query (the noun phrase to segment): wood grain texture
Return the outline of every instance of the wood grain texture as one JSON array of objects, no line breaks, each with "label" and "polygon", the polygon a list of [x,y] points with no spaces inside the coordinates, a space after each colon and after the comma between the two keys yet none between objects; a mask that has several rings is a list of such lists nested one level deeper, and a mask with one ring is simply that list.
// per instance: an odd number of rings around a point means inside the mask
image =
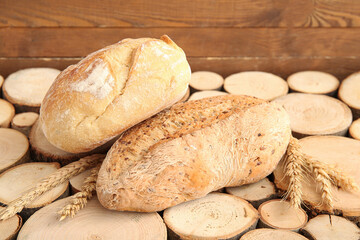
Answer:
[{"label": "wood grain texture", "polygon": [[210,56],[215,57],[233,56],[242,57],[255,57],[322,56],[332,57],[355,56],[360,56],[360,49],[359,45],[360,33],[356,28],[294,28],[290,29],[278,28],[0,28],[0,57],[81,57],[108,45],[115,43],[124,38],[137,38],[146,36],[158,38],[164,34],[168,34],[177,44],[183,48],[187,56],[194,57]]},{"label": "wood grain texture", "polygon": [[[192,71],[198,71],[205,70],[217,72],[225,78],[231,74],[243,71],[261,71],[270,72],[280,76],[286,78],[293,73],[306,70],[316,70],[330,73],[337,77],[341,81],[350,74],[359,70],[360,68],[360,56],[358,57],[305,57],[301,58],[291,57],[281,57],[277,58],[263,57],[247,57],[243,58],[239,57],[223,57],[219,58],[213,57],[188,57],[188,58]],[[0,74],[5,77],[17,70],[32,67],[50,67],[62,70],[68,66],[81,60],[81,58],[0,58]]]},{"label": "wood grain texture", "polygon": [[71,26],[82,27],[290,27],[345,27],[360,26],[360,2],[352,0],[307,0],[303,1],[289,0],[240,0],[236,1],[226,0],[219,0],[210,2],[189,0],[177,1],[162,0],[158,1],[136,0],[132,1],[119,0],[92,1],[90,5],[87,0],[67,0],[61,1],[51,0],[47,1],[43,0],[30,1],[24,0],[0,0],[0,27],[67,27]]}]

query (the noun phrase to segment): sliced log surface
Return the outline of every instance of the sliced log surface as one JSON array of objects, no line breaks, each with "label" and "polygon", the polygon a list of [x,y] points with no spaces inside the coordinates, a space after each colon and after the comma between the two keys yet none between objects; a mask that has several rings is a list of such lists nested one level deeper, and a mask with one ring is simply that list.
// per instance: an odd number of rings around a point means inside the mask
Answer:
[{"label": "sliced log surface", "polygon": [[216,96],[223,95],[227,95],[228,93],[220,91],[213,90],[210,90],[206,91],[198,91],[194,93],[190,96],[189,101],[194,100],[202,99],[204,98]]},{"label": "sliced log surface", "polygon": [[265,178],[255,183],[245,185],[237,187],[231,187],[225,188],[226,192],[228,193],[244,199],[248,201],[256,208],[257,208],[264,202],[277,197],[274,184],[270,182],[268,178]]},{"label": "sliced log surface", "polygon": [[165,225],[158,213],[140,213],[112,211],[108,210],[101,206],[96,198],[89,201],[85,208],[79,211],[74,218],[68,218],[60,222],[57,212],[68,203],[69,197],[55,202],[41,209],[37,212],[25,223],[18,236],[18,240],[26,240],[49,239],[53,240],[74,239],[99,239],[114,240],[121,239],[144,240],[165,240],[167,234]]},{"label": "sliced log surface", "polygon": [[344,102],[352,109],[353,113],[354,119],[356,119],[360,118],[360,93],[359,95],[360,89],[360,71],[349,76],[344,80],[342,82],[339,89],[338,96],[343,102]]},{"label": "sliced log surface", "polygon": [[[315,160],[328,164],[343,172],[349,176],[353,177],[357,184],[360,185],[360,170],[359,166],[360,158],[360,141],[349,138],[337,136],[312,136],[301,139],[299,142],[301,146],[301,151]],[[359,225],[360,217],[360,193],[358,192],[351,193],[347,191],[333,187],[332,187],[334,211],[335,214],[344,216],[354,221]],[[307,181],[302,182],[302,191],[304,203],[308,206],[311,215],[315,215],[322,212],[326,212],[327,208],[322,203],[321,193],[322,194],[320,185],[316,183],[313,177],[306,177]],[[284,191],[287,189],[289,181],[288,182],[288,177],[284,176],[284,165],[281,161],[278,166],[274,171],[275,183],[278,188]]]},{"label": "sliced log surface", "polygon": [[46,93],[57,76],[60,72],[59,70],[50,68],[30,68],[28,69],[24,69],[11,74],[5,80],[3,87],[3,95],[5,99],[6,99],[14,105],[17,113],[21,112],[25,112],[29,111],[38,113],[40,108],[41,103]]},{"label": "sliced log surface", "polygon": [[69,181],[71,187],[72,193],[76,193],[80,191],[81,191],[81,187],[83,186],[84,181],[91,173],[91,169],[89,169],[79,174],[74,177],[72,177]]},{"label": "sliced log surface", "polygon": [[250,231],[241,237],[240,240],[306,240],[308,239],[301,235],[291,231],[286,230],[270,229],[257,229]]},{"label": "sliced log surface", "polygon": [[303,72],[298,72],[289,76],[287,80],[289,87],[292,91],[305,93],[320,94],[324,94],[334,96],[340,84],[339,80],[334,76],[328,73],[317,71],[301,71]]},{"label": "sliced log surface", "polygon": [[354,121],[351,125],[349,129],[349,135],[353,138],[359,140],[360,140],[360,119],[358,119]]},{"label": "sliced log surface", "polygon": [[5,128],[0,128],[0,173],[1,173],[13,166],[26,162],[30,160],[29,143],[27,137],[23,134],[13,129]]},{"label": "sliced log surface", "polygon": [[31,147],[31,156],[34,161],[45,162],[58,162],[62,166],[66,165],[82,157],[97,153],[105,153],[116,139],[116,138],[101,146],[89,152],[75,154],[73,153],[69,153],[57,148],[50,143],[46,138],[40,126],[39,121],[36,121],[30,131],[29,135],[29,139]]},{"label": "sliced log surface", "polygon": [[[14,239],[15,240],[16,238],[16,236],[22,225],[22,219],[17,213],[16,215],[6,220],[0,221],[0,239],[12,240]],[[2,208],[4,207],[0,207],[0,211]]]},{"label": "sliced log surface", "polygon": [[273,101],[283,105],[290,117],[291,127],[293,133],[293,137],[300,138],[311,135],[334,135],[345,136],[352,121],[352,116],[351,111],[345,104],[338,100],[329,96],[312,94],[296,93],[292,93],[276,99]]},{"label": "sliced log surface", "polygon": [[360,230],[355,224],[348,220],[342,217],[331,215],[318,215],[318,216],[310,220],[306,225],[301,231],[304,235],[310,239],[315,240],[337,240],[341,239],[352,240],[360,240]]},{"label": "sliced log surface", "polygon": [[267,100],[272,100],[276,98],[288,94],[288,85],[285,80],[280,77],[270,73],[255,71],[249,71],[247,72],[243,72],[231,75],[226,78],[224,84],[224,88],[228,93],[238,95],[248,95]]},{"label": "sliced log surface", "polygon": [[7,101],[2,99],[0,99],[0,127],[5,128],[6,128],[10,127],[10,123],[15,114],[15,109],[13,105]]},{"label": "sliced log surface", "polygon": [[3,76],[0,75],[0,97],[2,97],[2,87],[4,80]]},{"label": "sliced log surface", "polygon": [[300,228],[304,227],[307,222],[308,218],[306,212],[302,209],[293,208],[288,201],[284,201],[280,199],[275,199],[262,203],[258,209],[260,216],[260,220],[257,227],[264,228],[269,228],[287,230],[298,232]]},{"label": "sliced log surface", "polygon": [[21,132],[28,137],[29,137],[29,135],[31,128],[39,117],[39,114],[34,112],[25,112],[17,114],[16,114],[13,118],[11,122],[11,128],[12,128]]},{"label": "sliced log surface", "polygon": [[169,239],[237,239],[248,231],[254,229],[258,220],[258,213],[256,209],[246,201],[232,195],[221,193],[210,193],[205,197],[195,200],[183,203],[165,210],[163,215],[165,223],[169,229]]},{"label": "sliced log surface", "polygon": [[204,90],[221,90],[222,87],[224,82],[224,78],[220,75],[214,72],[206,71],[196,71],[198,72],[193,72],[191,75],[190,86],[192,91],[190,92],[194,92]]},{"label": "sliced log surface", "polygon": [[[0,202],[5,205],[19,197],[25,192],[33,187],[38,181],[56,171],[61,166],[57,163],[40,163],[27,163],[16,166],[6,171],[0,175],[0,189],[3,189],[0,192]],[[56,187],[45,193],[26,206],[25,207],[20,214],[25,220],[30,216],[37,210],[42,207],[49,204],[55,200],[59,198],[66,197],[68,194],[68,181]]]}]

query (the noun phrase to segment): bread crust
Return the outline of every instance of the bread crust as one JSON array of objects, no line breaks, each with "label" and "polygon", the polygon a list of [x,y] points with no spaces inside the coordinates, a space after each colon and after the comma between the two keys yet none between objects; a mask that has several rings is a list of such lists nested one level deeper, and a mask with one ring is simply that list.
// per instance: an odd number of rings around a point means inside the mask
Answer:
[{"label": "bread crust", "polygon": [[87,152],[105,143],[132,126],[180,100],[185,94],[190,80],[191,72],[184,53],[169,37],[163,36],[160,40],[148,38],[132,39],[126,39],[91,54],[77,64],[67,68],[59,75],[45,97],[40,110],[40,121],[45,135],[49,142],[60,149],[73,153]]},{"label": "bread crust", "polygon": [[289,117],[283,108],[279,105],[251,97],[227,95],[229,96],[220,96],[183,103],[179,103],[130,129],[114,144],[108,153],[100,170],[97,182],[97,192],[99,200],[103,206],[110,209],[147,212],[159,211],[177,204],[204,196],[210,192],[224,187],[241,185],[258,181],[272,172],[285,152],[291,135]]}]

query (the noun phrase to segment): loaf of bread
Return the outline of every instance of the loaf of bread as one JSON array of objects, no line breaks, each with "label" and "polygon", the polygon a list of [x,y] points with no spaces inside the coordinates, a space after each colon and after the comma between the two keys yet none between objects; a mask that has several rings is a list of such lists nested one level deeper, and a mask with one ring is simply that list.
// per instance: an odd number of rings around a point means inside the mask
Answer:
[{"label": "loaf of bread", "polygon": [[97,183],[97,194],[102,205],[109,209],[146,212],[159,211],[177,204],[202,197],[210,192],[224,187],[237,186],[258,181],[272,172],[287,149],[291,134],[289,118],[286,112],[280,105],[251,97],[245,96],[226,95],[181,103],[179,103],[126,131],[111,148],[106,157],[99,172]]},{"label": "loaf of bread", "polygon": [[77,64],[70,66],[59,75],[47,93],[41,105],[40,116],[41,125],[45,135],[49,142],[58,148],[71,153],[87,152],[101,145],[117,136],[127,129],[179,101],[186,93],[191,76],[191,71],[184,52],[168,36],[162,36],[160,40],[148,38],[132,39],[125,39],[113,45],[104,48],[88,56]]}]

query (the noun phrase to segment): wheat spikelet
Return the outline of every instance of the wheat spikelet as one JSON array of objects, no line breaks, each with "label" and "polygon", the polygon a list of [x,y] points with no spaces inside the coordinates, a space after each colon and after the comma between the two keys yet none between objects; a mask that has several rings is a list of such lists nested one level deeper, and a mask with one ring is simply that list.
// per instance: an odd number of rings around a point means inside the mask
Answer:
[{"label": "wheat spikelet", "polygon": [[0,212],[0,220],[4,220],[9,218],[13,216],[17,213],[21,211],[26,205],[30,203],[36,198],[40,196],[44,193],[52,189],[66,181],[70,178],[86,170],[95,166],[104,159],[104,155],[100,154],[96,154],[89,156],[85,157],[75,162],[69,164],[59,169],[55,172],[44,178],[33,187],[20,197],[9,203],[7,207]]},{"label": "wheat spikelet", "polygon": [[91,170],[91,175],[86,178],[82,187],[81,188],[81,192],[79,192],[72,196],[70,203],[65,206],[62,210],[58,212],[60,214],[60,218],[59,221],[61,221],[65,219],[65,218],[69,216],[74,217],[78,211],[85,207],[88,201],[93,195],[96,189],[96,182],[99,170],[100,170],[101,164],[98,164],[96,167]]}]

